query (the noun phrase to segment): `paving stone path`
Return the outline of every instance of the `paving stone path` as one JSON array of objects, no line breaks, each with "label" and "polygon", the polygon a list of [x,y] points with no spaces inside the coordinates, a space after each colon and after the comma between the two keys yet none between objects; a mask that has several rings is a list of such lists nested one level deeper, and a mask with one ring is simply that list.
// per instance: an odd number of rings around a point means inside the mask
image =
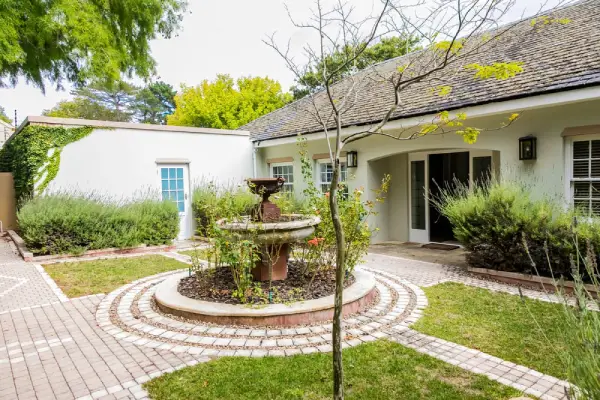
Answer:
[{"label": "paving stone path", "polygon": [[[153,307],[151,298],[157,284],[174,271],[138,280],[107,295],[97,295],[67,300],[40,266],[20,261],[7,242],[0,242],[0,399],[92,399],[147,398],[141,384],[164,373],[226,355],[252,356],[305,354],[331,351],[330,323],[288,329],[246,329],[210,324],[190,323],[180,318],[159,314]],[[565,382],[538,372],[459,345],[425,335],[409,328],[420,316],[428,301],[419,287],[446,281],[454,281],[515,294],[517,290],[509,286],[477,280],[454,268],[393,257],[370,254],[364,267],[375,275],[380,295],[376,303],[363,312],[345,319],[345,348],[385,337],[473,372],[484,374],[493,379],[543,399],[562,399]],[[183,261],[190,261],[186,256],[172,253],[163,255]],[[534,291],[523,292],[537,298],[546,296]]]}]

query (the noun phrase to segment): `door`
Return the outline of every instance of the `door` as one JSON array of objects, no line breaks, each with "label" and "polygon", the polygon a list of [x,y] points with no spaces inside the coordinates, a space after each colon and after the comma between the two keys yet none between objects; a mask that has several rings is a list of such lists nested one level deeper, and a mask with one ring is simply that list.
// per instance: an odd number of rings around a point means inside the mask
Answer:
[{"label": "door", "polygon": [[180,222],[178,240],[189,239],[192,235],[192,220],[191,203],[189,187],[189,170],[187,164],[181,164],[167,165],[163,164],[159,166],[159,173],[161,181],[161,191],[163,200],[169,200],[175,202],[179,211]]},{"label": "door", "polygon": [[[439,197],[441,191],[454,185],[458,182],[467,185],[469,184],[469,171],[470,163],[469,152],[456,152],[452,153],[432,154],[428,155],[429,167],[429,187],[430,195],[433,199]],[[452,226],[447,218],[440,214],[440,213],[431,201],[429,204],[429,240],[435,242],[441,242],[455,240],[452,230]]]}]

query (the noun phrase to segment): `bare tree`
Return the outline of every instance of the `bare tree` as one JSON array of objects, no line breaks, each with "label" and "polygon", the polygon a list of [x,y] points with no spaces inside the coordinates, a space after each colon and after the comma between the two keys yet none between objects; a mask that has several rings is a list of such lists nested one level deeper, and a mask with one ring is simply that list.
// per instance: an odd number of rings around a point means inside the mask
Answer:
[{"label": "bare tree", "polygon": [[[417,95],[437,96],[441,99],[451,94],[453,85],[465,79],[509,79],[521,73],[525,67],[517,60],[494,60],[494,49],[512,36],[526,34],[525,29],[535,30],[550,23],[568,23],[569,21],[552,17],[545,2],[530,14],[526,25],[516,22],[501,24],[517,0],[381,0],[368,15],[357,16],[357,8],[343,0],[334,0],[327,4],[322,0],[317,0],[306,22],[297,22],[287,9],[294,26],[315,34],[315,45],[306,44],[303,49],[303,59],[299,63],[292,54],[289,41],[282,47],[272,34],[265,42],[279,54],[301,84],[307,70],[318,68],[321,90],[314,92],[292,105],[299,112],[308,113],[325,136],[333,169],[329,200],[329,204],[336,237],[336,275],[335,308],[333,324],[333,352],[334,400],[343,399],[342,331],[341,326],[343,281],[345,273],[346,242],[338,207],[338,190],[340,175],[340,155],[344,145],[372,136],[383,136],[398,141],[413,140],[426,135],[437,135],[452,132],[461,135],[467,143],[473,143],[484,129],[466,125],[467,115],[442,111],[430,120],[393,130],[385,130],[387,123],[417,108],[411,101]],[[334,82],[341,69],[352,68],[366,48],[387,35],[421,38],[421,49],[389,62],[373,65],[339,82]],[[377,90],[378,96],[384,97],[383,106],[371,112],[370,123],[358,128],[344,130],[351,122],[352,112],[362,100],[361,94],[370,90]],[[340,49],[349,49],[354,51],[344,52],[345,60],[334,70],[328,70],[326,59]],[[513,123],[519,114],[512,114],[495,129],[501,129]],[[570,0],[558,0],[559,5],[563,5]]]}]

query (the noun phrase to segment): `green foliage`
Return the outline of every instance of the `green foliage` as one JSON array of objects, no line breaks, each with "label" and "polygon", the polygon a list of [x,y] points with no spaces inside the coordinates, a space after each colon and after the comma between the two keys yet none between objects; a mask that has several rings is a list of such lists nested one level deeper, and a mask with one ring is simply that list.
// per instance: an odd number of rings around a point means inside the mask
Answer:
[{"label": "green foliage", "polygon": [[176,109],[174,113],[167,117],[167,124],[174,125],[205,127],[224,129],[235,129],[259,117],[283,106],[291,100],[291,95],[282,92],[280,83],[271,79],[259,77],[242,77],[235,81],[228,75],[218,75],[216,80],[212,81],[205,80],[199,85],[195,87],[182,87],[182,92],[175,96]]},{"label": "green foliage", "polygon": [[104,106],[93,101],[87,98],[76,97],[72,100],[63,100],[56,104],[53,108],[43,111],[42,114],[49,117],[68,118],[111,121],[116,119],[115,118],[113,111]]},{"label": "green foliage", "polygon": [[0,106],[0,120],[1,120],[10,124],[14,123],[13,122],[6,114],[4,107]]},{"label": "green foliage", "polygon": [[68,194],[59,194],[37,197],[26,203],[17,214],[22,237],[30,250],[35,254],[76,254],[89,250],[117,247],[124,248],[145,244],[150,245],[168,244],[176,237],[179,229],[179,217],[176,205],[172,202],[151,200],[141,200],[127,204],[117,204],[91,197],[81,197]]},{"label": "green foliage", "polygon": [[196,222],[197,230],[197,235],[205,237],[210,237],[212,228],[215,222],[224,218],[233,219],[242,215],[249,215],[258,203],[258,197],[250,192],[245,186],[233,185],[218,185],[213,182],[200,182],[194,186],[192,197],[192,208]]},{"label": "green foliage", "polygon": [[[376,201],[363,200],[363,189],[356,189],[348,194],[344,183],[340,184],[338,195],[338,201],[339,213],[346,240],[346,270],[351,273],[367,252],[372,233],[375,229],[369,227],[368,218],[377,214],[375,207],[376,203],[382,203],[389,187],[391,177],[387,175],[382,178],[381,187],[374,191]],[[314,184],[312,163],[308,156],[305,138],[300,138],[298,142],[303,178],[307,186],[303,193],[306,201],[305,206],[309,213],[319,215],[322,222],[316,226],[314,237],[308,238],[305,245],[309,248],[301,253],[305,263],[309,266],[317,266],[322,265],[331,266],[335,265],[336,251],[336,238],[329,203],[329,193],[322,193]]]},{"label": "green foliage", "polygon": [[[586,254],[579,253],[579,237],[575,235],[574,242],[577,251],[573,256],[574,261],[573,272],[575,285],[573,295],[566,294],[558,283],[558,295],[562,302],[563,331],[561,335],[566,343],[565,348],[558,348],[554,349],[563,362],[568,380],[573,386],[571,390],[571,398],[580,400],[600,398],[600,314],[597,309],[600,305],[596,294],[600,292],[600,273],[597,254],[593,250],[599,248],[586,244],[587,250]],[[584,284],[584,277],[588,277],[590,281],[589,285]],[[578,271],[585,270],[585,275]]]},{"label": "green foliage", "polygon": [[117,82],[122,74],[148,77],[154,72],[155,62],[150,55],[150,41],[161,36],[169,39],[178,28],[188,3],[183,0],[126,0],[118,1],[72,0],[49,1],[39,0],[4,0],[0,6],[0,74],[0,87],[9,84],[15,85],[20,76],[44,90],[44,80],[60,85],[65,80],[81,84],[91,80]]},{"label": "green foliage", "polygon": [[336,82],[356,72],[374,64],[390,59],[404,55],[416,49],[419,41],[417,38],[387,37],[389,38],[382,38],[381,41],[367,48],[352,62],[342,68],[343,65],[355,57],[355,54],[363,48],[364,44],[355,46],[349,45],[328,55],[325,60],[315,65],[309,65],[306,73],[300,78],[296,78],[296,85],[291,88],[295,100],[299,99],[309,94],[322,89],[322,79],[324,68],[330,73],[339,69],[333,79],[332,83]]},{"label": "green foliage", "polygon": [[505,63],[500,62],[489,65],[482,65],[475,63],[464,66],[466,70],[475,70],[475,77],[482,79],[487,79],[494,78],[500,80],[505,80],[513,77],[523,72],[522,62],[513,62]]},{"label": "green foliage", "polygon": [[35,194],[41,194],[56,176],[59,168],[62,149],[67,145],[88,136],[94,129],[90,127],[71,128],[29,125],[20,132],[12,137],[0,150],[0,172],[11,172],[13,176],[17,206],[20,207],[24,201],[30,198]]},{"label": "green foliage", "polygon": [[444,53],[450,52],[450,53],[455,55],[459,53],[463,48],[464,44],[463,40],[456,40],[452,41],[444,41],[438,42],[433,45],[434,49],[440,51]]},{"label": "green foliage", "polygon": [[551,24],[555,24],[565,25],[570,23],[572,19],[566,18],[553,18],[549,16],[540,16],[542,17],[533,18],[530,22],[530,23],[532,27],[536,27],[543,26]]},{"label": "green foliage", "polygon": [[160,81],[149,84],[147,87],[142,89],[137,93],[135,101],[136,120],[142,123],[166,125],[166,117],[174,112],[175,108],[175,102],[174,98],[177,93],[170,84]]},{"label": "green foliage", "polygon": [[580,218],[576,225],[573,221],[578,212],[563,209],[562,205],[546,199],[534,199],[525,186],[515,183],[492,180],[489,184],[477,185],[472,189],[458,184],[455,188],[443,190],[440,198],[434,200],[441,213],[449,219],[453,226],[454,236],[468,249],[467,260],[471,266],[513,272],[530,273],[572,279],[571,257],[575,252],[572,238],[574,233],[578,234],[584,243],[588,243],[596,249],[600,249],[600,232],[597,219]]}]

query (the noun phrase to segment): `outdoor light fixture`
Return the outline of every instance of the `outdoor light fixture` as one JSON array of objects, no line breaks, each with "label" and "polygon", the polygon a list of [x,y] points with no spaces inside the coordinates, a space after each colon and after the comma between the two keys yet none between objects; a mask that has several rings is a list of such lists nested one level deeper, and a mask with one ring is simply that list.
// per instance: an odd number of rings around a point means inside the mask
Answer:
[{"label": "outdoor light fixture", "polygon": [[357,152],[355,151],[350,151],[346,153],[346,166],[350,168],[356,168],[358,164]]},{"label": "outdoor light fixture", "polygon": [[519,138],[519,160],[535,160],[537,157],[536,141],[537,141],[536,137],[532,135],[530,135],[523,137]]}]

